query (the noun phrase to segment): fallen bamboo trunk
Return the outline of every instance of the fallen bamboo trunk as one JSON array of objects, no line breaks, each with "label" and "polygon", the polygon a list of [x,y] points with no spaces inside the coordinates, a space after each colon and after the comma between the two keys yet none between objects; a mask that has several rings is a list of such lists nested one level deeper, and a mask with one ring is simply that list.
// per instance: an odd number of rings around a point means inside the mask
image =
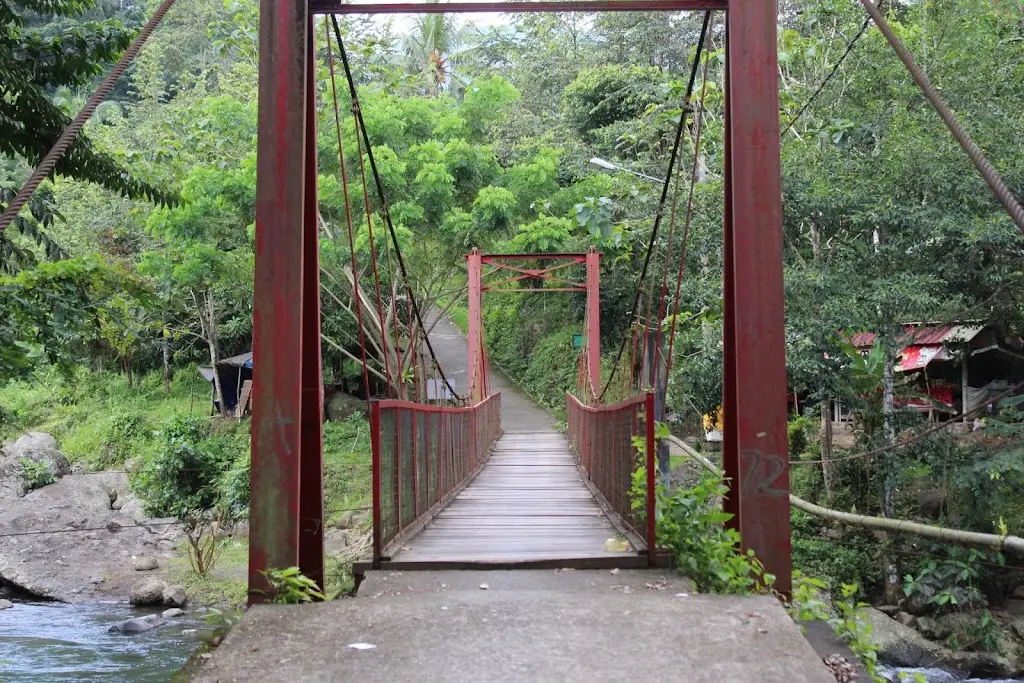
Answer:
[{"label": "fallen bamboo trunk", "polygon": [[[911,535],[959,545],[988,548],[1001,551],[1005,550],[1024,556],[1024,538],[1013,535],[1000,536],[1000,535],[958,530],[901,520],[876,517],[838,511],[820,506],[790,494],[790,505],[815,516],[836,521],[851,526]],[[670,436],[665,438],[683,454],[696,461],[709,471],[719,477],[723,474],[720,468],[680,439]]]}]

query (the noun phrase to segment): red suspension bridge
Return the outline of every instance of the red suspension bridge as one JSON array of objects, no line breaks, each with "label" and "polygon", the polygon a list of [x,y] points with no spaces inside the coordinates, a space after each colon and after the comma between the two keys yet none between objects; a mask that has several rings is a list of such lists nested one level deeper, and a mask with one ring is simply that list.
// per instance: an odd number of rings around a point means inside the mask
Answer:
[{"label": "red suspension bridge", "polygon": [[[467,255],[469,302],[465,386],[453,386],[438,362],[396,239],[340,31],[333,17],[325,19],[335,112],[339,112],[334,59],[336,48],[349,88],[370,241],[373,282],[354,281],[356,307],[364,290],[369,302],[356,312],[377,327],[384,357],[407,357],[415,375],[410,395],[372,402],[374,535],[372,567],[643,566],[655,563],[655,427],[664,407],[651,390],[666,373],[672,355],[663,349],[662,321],[676,317],[685,254],[665,254],[663,278],[649,273],[661,230],[670,245],[679,222],[685,245],[691,211],[677,218],[675,193],[668,199],[687,115],[681,116],[627,332],[610,375],[602,378],[600,344],[599,253]],[[258,601],[265,569],[295,565],[320,583],[323,577],[323,531],[316,130],[312,13],[383,12],[705,10],[705,19],[684,105],[692,98],[714,11],[729,9],[725,0],[347,5],[304,4],[267,0],[262,7],[254,352],[261,369],[254,391],[249,596]],[[790,550],[784,366],[778,96],[775,80],[775,8],[772,2],[749,2],[727,14],[727,83],[725,142],[725,472],[732,485],[725,504],[746,545],[757,553],[783,592],[789,589]],[[512,412],[502,415],[501,394],[493,391],[481,322],[481,296],[505,293],[586,293],[586,316],[576,393],[567,395],[568,435],[523,427]],[[437,374],[457,401],[431,404],[423,387]],[[386,322],[404,297],[408,328],[388,332]],[[644,498],[634,506],[630,491],[635,471],[645,472]],[[374,184],[380,206],[374,215],[366,189]],[[373,230],[387,233],[383,248],[374,249]],[[383,363],[388,376],[401,372],[402,362]],[[605,545],[616,532],[626,545]],[[693,117],[700,135],[700,106]],[[692,189],[697,163],[687,179]]]},{"label": "red suspension bridge", "polygon": [[[393,396],[371,402],[373,452],[373,567],[646,566],[657,563],[655,520],[656,425],[665,407],[655,391],[670,370],[701,139],[704,87],[694,105],[695,85],[713,15],[725,16],[724,161],[724,418],[723,469],[730,488],[723,504],[745,547],[756,552],[782,593],[790,589],[790,550],[776,27],[778,11],[774,0],[653,0],[347,4],[335,0],[261,0],[255,278],[254,357],[259,369],[253,391],[249,588],[253,602],[266,596],[265,570],[294,566],[324,585],[322,407],[314,14],[324,16],[350,250],[352,287],[366,386],[371,372],[384,378]],[[632,310],[610,373],[601,373],[598,253],[486,255],[475,250],[468,255],[469,322],[466,343],[464,393],[445,374],[424,318],[402,256],[335,14],[609,11],[700,10],[705,18]],[[481,296],[505,293],[586,293],[585,324],[576,391],[566,396],[567,434],[556,432],[528,410],[504,410],[490,373],[481,321]],[[870,0],[859,0],[1019,228],[1024,229],[1024,211]],[[6,228],[59,160],[175,0],[166,0],[0,216],[0,231]],[[371,263],[357,264],[351,203],[336,82],[335,48],[347,80]],[[695,150],[689,174],[675,173],[683,127],[693,118]],[[690,188],[685,214],[677,216],[677,191],[684,182]],[[625,539],[625,551],[604,544],[612,532]],[[636,472],[643,471],[643,499],[634,501]],[[682,229],[681,253],[672,254],[676,229]],[[652,255],[661,263],[661,282],[652,270]]]}]

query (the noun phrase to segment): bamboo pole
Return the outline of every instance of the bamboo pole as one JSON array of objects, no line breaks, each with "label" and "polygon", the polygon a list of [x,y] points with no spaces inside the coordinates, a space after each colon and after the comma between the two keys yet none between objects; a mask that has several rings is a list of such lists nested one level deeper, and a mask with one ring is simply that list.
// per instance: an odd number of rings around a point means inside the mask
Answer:
[{"label": "bamboo pole", "polygon": [[[959,545],[987,548],[999,551],[1007,551],[1024,556],[1024,538],[1013,535],[1004,536],[939,527],[916,522],[848,513],[823,507],[789,494],[791,506],[813,515],[845,524],[851,526],[916,536]],[[716,465],[677,437],[670,436],[665,438],[681,452],[717,476],[722,476],[722,470]]]}]

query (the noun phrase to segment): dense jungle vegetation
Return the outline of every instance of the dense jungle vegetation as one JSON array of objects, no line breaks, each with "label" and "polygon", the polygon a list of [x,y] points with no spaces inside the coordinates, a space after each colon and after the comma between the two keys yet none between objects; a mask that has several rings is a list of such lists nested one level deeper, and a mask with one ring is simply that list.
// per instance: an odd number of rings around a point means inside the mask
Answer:
[{"label": "dense jungle vegetation", "polygon": [[[253,0],[181,0],[86,129],[87,137],[0,241],[0,437],[35,429],[52,432],[72,459],[94,469],[132,464],[154,513],[177,514],[176,505],[207,507],[220,500],[243,511],[248,498],[247,425],[207,420],[210,388],[194,367],[251,349],[257,106],[257,3]],[[587,164],[595,156],[658,179],[664,175],[700,26],[699,15],[521,15],[480,27],[445,14],[393,23],[352,18],[341,22],[363,110],[395,224],[422,302],[460,308],[465,252],[577,252],[595,245],[602,253],[602,343],[608,365],[623,335],[661,187],[629,173],[602,171]],[[812,106],[782,137],[789,389],[810,401],[841,400],[859,416],[851,453],[882,445],[895,433],[923,428],[919,413],[887,409],[881,398],[905,322],[983,321],[1010,336],[1024,333],[1024,240],[875,28],[870,28]],[[977,435],[955,438],[945,431],[880,457],[793,467],[793,492],[831,507],[995,533],[1024,531],[1024,441],[1012,409]],[[7,201],[155,4],[129,0],[0,0],[0,199]],[[1018,197],[1024,192],[1024,5],[994,0],[895,0],[884,5],[895,28]],[[718,18],[707,55],[704,119],[680,324],[667,402],[674,413],[708,414],[721,402],[723,26]],[[893,566],[902,592],[955,595],[960,606],[998,604],[1021,579],[999,556],[845,529],[793,512],[795,562],[804,572],[878,597]],[[541,402],[558,411],[577,374],[572,336],[583,328],[583,299],[574,296],[495,296],[485,304],[485,329],[491,358]],[[316,27],[325,379],[359,384],[358,333],[352,314],[345,204],[323,25]],[[782,0],[779,18],[780,121],[786,128],[825,78],[865,19],[859,4],[848,0]],[[363,504],[367,494],[365,427],[357,417],[328,425],[329,502]],[[820,460],[819,415],[812,409],[791,425],[792,459]],[[356,136],[343,79],[338,82],[347,181],[361,190]],[[866,360],[845,350],[840,330],[876,330],[878,351]],[[370,250],[361,192],[351,205],[361,265]],[[682,145],[683,193],[695,145],[691,120]],[[161,474],[198,463],[205,469],[199,480]],[[663,243],[653,259],[657,279],[665,268]],[[378,212],[380,198],[371,184],[369,210]]]}]

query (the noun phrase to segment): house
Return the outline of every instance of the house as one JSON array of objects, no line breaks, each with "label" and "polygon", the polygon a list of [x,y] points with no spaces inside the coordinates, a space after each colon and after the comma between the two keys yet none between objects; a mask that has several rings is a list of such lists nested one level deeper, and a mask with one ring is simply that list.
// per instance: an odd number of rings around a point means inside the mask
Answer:
[{"label": "house", "polygon": [[[915,389],[901,399],[901,406],[925,413],[934,421],[942,421],[980,406],[1024,379],[1024,339],[1002,335],[994,326],[971,322],[945,325],[922,323],[908,323],[899,342],[903,347],[894,371],[903,374],[904,383]],[[871,350],[878,336],[872,332],[862,332],[852,335],[851,344],[863,352]],[[834,422],[850,421],[849,411],[837,402],[833,407]]]}]

